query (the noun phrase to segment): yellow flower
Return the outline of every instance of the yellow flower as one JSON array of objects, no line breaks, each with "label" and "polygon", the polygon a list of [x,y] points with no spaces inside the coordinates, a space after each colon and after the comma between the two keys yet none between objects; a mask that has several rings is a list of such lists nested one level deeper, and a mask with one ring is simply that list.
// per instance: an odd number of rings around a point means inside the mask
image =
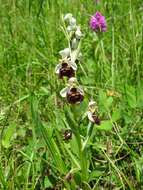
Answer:
[{"label": "yellow flower", "polygon": [[106,94],[107,92],[107,96],[117,97],[121,97],[121,93],[120,95],[117,91],[113,90],[107,90]]}]

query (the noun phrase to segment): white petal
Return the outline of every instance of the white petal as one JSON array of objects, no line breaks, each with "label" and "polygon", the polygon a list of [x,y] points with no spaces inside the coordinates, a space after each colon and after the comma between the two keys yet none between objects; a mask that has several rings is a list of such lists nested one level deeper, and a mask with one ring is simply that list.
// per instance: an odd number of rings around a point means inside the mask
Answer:
[{"label": "white petal", "polygon": [[70,54],[70,49],[69,48],[65,48],[65,49],[60,51],[59,53],[62,57],[63,58],[68,57]]},{"label": "white petal", "polygon": [[64,20],[68,20],[68,19],[72,18],[72,14],[71,13],[67,13],[64,17]]},{"label": "white petal", "polygon": [[74,70],[76,71],[77,70],[77,66],[75,62],[69,61],[69,64],[73,69]]},{"label": "white petal", "polygon": [[59,74],[60,68],[61,68],[61,64],[58,64],[55,68],[55,73],[58,74]]},{"label": "white petal", "polygon": [[67,87],[65,88],[60,91],[60,94],[62,97],[66,97],[67,93],[69,89],[69,87]]},{"label": "white petal", "polygon": [[88,117],[89,120],[94,123],[94,120],[92,116],[92,113],[88,111],[87,113]]}]

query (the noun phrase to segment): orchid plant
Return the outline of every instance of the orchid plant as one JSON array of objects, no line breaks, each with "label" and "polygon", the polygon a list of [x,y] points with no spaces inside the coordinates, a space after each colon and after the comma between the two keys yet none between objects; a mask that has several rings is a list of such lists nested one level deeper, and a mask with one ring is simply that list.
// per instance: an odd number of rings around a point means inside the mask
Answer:
[{"label": "orchid plant", "polygon": [[[76,105],[81,103],[84,99],[85,93],[82,86],[79,84],[77,79],[76,72],[78,68],[78,63],[82,54],[81,54],[80,50],[81,40],[83,36],[83,35],[80,29],[80,26],[77,25],[77,21],[76,20],[71,13],[69,13],[62,17],[63,24],[62,29],[68,42],[68,47],[58,52],[61,57],[59,60],[59,64],[55,66],[55,73],[58,75],[60,79],[66,78],[66,87],[61,90],[60,92],[60,96],[64,98],[66,98],[67,103],[72,105]],[[89,124],[87,128],[86,136],[84,137],[81,136],[80,131],[78,127],[78,124],[73,123],[72,119],[67,114],[68,120],[71,123],[70,128],[66,129],[63,133],[63,140],[67,142],[71,140],[73,136],[72,134],[73,132],[77,142],[79,153],[80,166],[75,170],[81,170],[81,177],[83,181],[86,181],[88,177],[88,165],[86,148],[93,131],[93,125],[95,124],[100,127],[101,122],[100,119],[97,103],[95,101],[91,100],[88,105],[87,110],[83,116],[82,119],[83,121],[85,117],[89,119]],[[106,24],[104,16],[102,16],[98,11],[92,18],[91,16],[90,25],[91,29],[96,32],[105,32],[106,30]],[[68,176],[70,176],[70,181],[72,177],[71,171],[70,171]],[[74,113],[74,109],[70,109],[73,111]],[[73,170],[75,169],[70,169]]]}]

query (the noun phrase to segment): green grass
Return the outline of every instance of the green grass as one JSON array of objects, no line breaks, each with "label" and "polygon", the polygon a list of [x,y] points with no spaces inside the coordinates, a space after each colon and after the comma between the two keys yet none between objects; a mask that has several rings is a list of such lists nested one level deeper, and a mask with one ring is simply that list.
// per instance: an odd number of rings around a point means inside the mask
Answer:
[{"label": "green grass", "polygon": [[[0,23],[0,130],[1,134],[0,159],[0,189],[5,190],[32,190],[61,189],[74,190],[78,188],[85,190],[143,190],[143,4],[142,0],[101,0],[97,6],[93,0],[1,0]],[[61,28],[61,15],[70,12],[76,17],[79,24],[84,35],[81,46],[81,50],[83,54],[83,59],[81,65],[78,69],[77,75],[80,83],[83,87],[86,95],[83,103],[76,106],[70,106],[60,97],[59,92],[65,86],[65,82],[59,81],[54,72],[55,67],[58,62],[59,56],[58,52],[63,49],[68,45]],[[102,39],[98,39],[89,28],[89,21],[90,15],[94,14],[97,10],[101,11],[106,17],[108,25],[108,31],[102,35]],[[86,111],[88,103],[91,97],[96,101],[99,109],[100,116],[103,121],[102,127],[91,126],[87,118],[81,120]],[[67,142],[63,141],[63,130],[68,129],[72,129],[73,133],[72,139]],[[109,96],[108,91],[116,91],[115,96]]]}]

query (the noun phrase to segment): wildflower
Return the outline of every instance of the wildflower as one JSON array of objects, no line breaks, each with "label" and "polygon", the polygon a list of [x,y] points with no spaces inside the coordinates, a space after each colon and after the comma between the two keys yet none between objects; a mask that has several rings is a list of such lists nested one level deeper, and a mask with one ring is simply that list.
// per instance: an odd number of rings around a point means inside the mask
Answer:
[{"label": "wildflower", "polygon": [[72,140],[72,130],[68,129],[66,129],[63,133],[63,139],[66,141],[70,140],[71,138]]},{"label": "wildflower", "polygon": [[55,71],[55,73],[59,75],[59,79],[60,77],[61,79],[65,76],[69,78],[70,78],[75,76],[75,72],[77,68],[76,63],[73,62],[69,59],[71,58],[67,58],[60,60],[60,63],[56,66]]},{"label": "wildflower", "polygon": [[90,101],[88,107],[87,115],[89,120],[93,123],[94,123],[98,125],[100,125],[100,118],[98,117],[97,110],[96,102],[94,101]]},{"label": "wildflower", "polygon": [[77,81],[76,78],[72,77],[73,78],[70,78],[68,82],[68,86],[65,88],[61,90],[60,94],[62,97],[66,97],[66,98],[68,102],[68,103],[73,104],[77,104],[82,102],[84,98],[84,91],[77,85]]},{"label": "wildflower", "polygon": [[107,28],[106,20],[104,16],[99,12],[96,12],[95,15],[92,16],[90,20],[90,27],[93,31],[98,32],[106,32]]}]

